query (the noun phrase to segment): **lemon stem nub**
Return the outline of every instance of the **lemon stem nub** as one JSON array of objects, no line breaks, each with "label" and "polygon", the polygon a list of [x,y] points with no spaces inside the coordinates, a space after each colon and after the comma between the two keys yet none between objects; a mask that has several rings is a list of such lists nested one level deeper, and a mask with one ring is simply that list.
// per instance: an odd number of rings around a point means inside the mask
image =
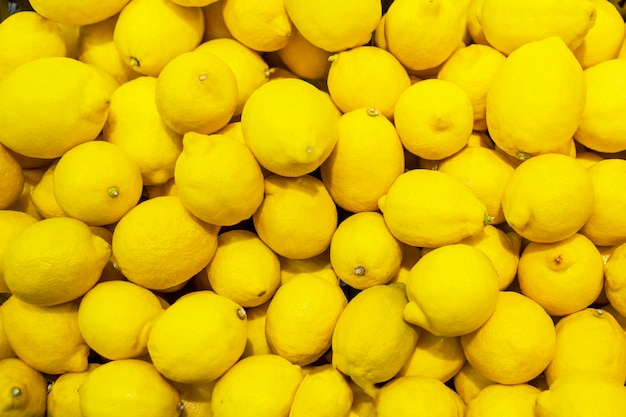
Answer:
[{"label": "lemon stem nub", "polygon": [[119,188],[115,187],[111,187],[108,191],[109,196],[112,198],[114,198],[118,196],[119,194]]},{"label": "lemon stem nub", "polygon": [[601,309],[595,309],[594,314],[594,316],[599,317],[603,317],[604,315],[604,311]]},{"label": "lemon stem nub", "polygon": [[239,307],[241,308],[238,308],[236,314],[237,312],[237,317],[242,320],[246,319],[247,317],[247,315],[245,310],[243,307]]},{"label": "lemon stem nub", "polygon": [[364,275],[365,273],[365,269],[364,267],[359,265],[360,266],[355,267],[353,271],[354,274],[359,277]]},{"label": "lemon stem nub", "polygon": [[11,389],[11,393],[12,397],[16,399],[20,397],[21,397],[22,393],[23,393],[21,388],[17,387],[12,387]]},{"label": "lemon stem nub", "polygon": [[307,146],[306,148],[306,152],[308,153],[312,153],[313,151],[313,147],[311,146]]},{"label": "lemon stem nub", "polygon": [[374,108],[368,108],[367,110],[367,114],[370,116],[374,117],[379,115],[379,112]]},{"label": "lemon stem nub", "polygon": [[181,413],[185,410],[185,406],[183,402],[181,401],[180,400],[177,404],[177,408],[176,406],[178,412]]},{"label": "lemon stem nub", "polygon": [[140,63],[138,59],[134,57],[131,57],[130,59],[130,63],[131,67],[138,66],[140,66]]},{"label": "lemon stem nub", "polygon": [[202,74],[200,75],[199,76],[199,80],[202,81],[206,80],[208,78],[207,74]]},{"label": "lemon stem nub", "polygon": [[487,225],[491,223],[494,219],[494,216],[492,216],[487,213],[485,213],[484,222],[485,225]]},{"label": "lemon stem nub", "polygon": [[516,156],[518,159],[523,161],[529,158],[530,156],[531,155],[525,152],[521,152],[521,151],[516,153]]}]

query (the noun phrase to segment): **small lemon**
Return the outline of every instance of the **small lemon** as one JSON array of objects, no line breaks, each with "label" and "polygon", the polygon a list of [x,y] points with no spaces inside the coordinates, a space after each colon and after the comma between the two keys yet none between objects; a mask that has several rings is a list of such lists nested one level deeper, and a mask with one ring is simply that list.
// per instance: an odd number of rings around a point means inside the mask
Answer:
[{"label": "small lemon", "polygon": [[66,372],[55,379],[48,390],[46,414],[47,417],[83,417],[80,407],[78,390],[91,371],[101,365],[98,363],[90,363],[86,371],[80,372]]},{"label": "small lemon", "polygon": [[189,131],[183,138],[183,150],[176,162],[174,175],[179,197],[188,210],[205,222],[221,226],[231,226],[251,217],[262,203],[264,196],[264,177],[259,165],[249,148],[237,140],[224,135],[215,134],[207,135]]},{"label": "small lemon", "polygon": [[421,257],[423,252],[421,248],[404,244],[403,245],[403,250],[402,259],[398,273],[389,281],[392,282],[402,282],[406,284],[406,281],[409,273],[412,268]]},{"label": "small lemon", "polygon": [[530,158],[517,167],[508,180],[504,188],[502,198],[502,210],[507,223],[519,234],[530,241],[542,243],[556,242],[571,236],[582,228],[588,220],[593,210],[595,194],[592,176],[575,158],[555,153],[540,155]]},{"label": "small lemon", "polygon": [[337,141],[339,133],[338,124],[340,113],[333,103],[329,95],[303,80],[287,78],[268,82],[254,91],[249,98],[241,114],[241,126],[244,139],[261,165],[272,172],[283,176],[296,177],[312,172],[329,156]]},{"label": "small lemon", "polygon": [[32,189],[30,196],[31,202],[43,219],[44,218],[68,216],[59,205],[54,194],[54,174],[58,161],[55,161],[48,167],[39,181]]},{"label": "small lemon", "polygon": [[267,310],[269,306],[269,301],[255,307],[246,308],[247,318],[246,331],[247,337],[246,346],[242,355],[241,358],[254,355],[273,353],[267,341],[265,330],[265,326],[267,315]]},{"label": "small lemon", "polygon": [[182,383],[207,383],[218,378],[238,360],[244,350],[246,342],[246,314],[244,309],[233,301],[214,292],[206,290],[189,293],[178,299],[159,316],[154,322],[147,341],[148,352],[157,370],[167,378]]},{"label": "small lemon", "polygon": [[218,417],[267,417],[288,416],[292,404],[297,390],[305,375],[300,366],[293,364],[283,357],[273,354],[262,354],[248,357],[240,360],[227,371],[216,383],[213,391],[212,402],[213,416]]},{"label": "small lemon", "polygon": [[52,306],[36,306],[20,300],[16,296],[12,296],[3,303],[0,312],[5,335],[10,345],[18,357],[35,369],[45,374],[59,375],[66,372],[81,372],[87,369],[90,350],[79,331],[77,317],[79,301],[72,301]]},{"label": "small lemon", "polygon": [[336,229],[338,216],[335,204],[322,182],[311,175],[305,175],[298,177],[284,177],[277,175],[271,175],[265,179],[265,196],[261,204],[252,217],[256,231],[260,238],[277,254],[288,258],[303,259],[309,258],[320,254],[329,248],[332,237]]},{"label": "small lemon", "polygon": [[115,415],[123,415],[129,417],[177,417],[180,413],[179,405],[180,401],[180,395],[175,389],[155,368],[151,363],[136,359],[125,359],[108,362],[92,370],[78,389],[80,407],[83,417],[109,417]]},{"label": "small lemon", "polygon": [[66,3],[60,3],[49,0],[33,0],[29,3],[35,11],[41,15],[55,22],[70,25],[87,25],[101,21],[118,13],[125,7],[129,0],[108,0],[100,2],[94,6],[75,1]]},{"label": "small lemon", "polygon": [[12,205],[7,208],[8,210],[19,211],[30,215],[38,220],[44,219],[43,218],[33,203],[31,197],[32,192],[34,188],[40,181],[48,167],[47,164],[43,166],[35,168],[23,168],[22,172],[24,176],[24,185],[18,198]]},{"label": "small lemon", "polygon": [[292,28],[292,31],[287,43],[283,48],[279,49],[276,53],[286,67],[300,78],[312,80],[319,80],[327,77],[331,64],[329,57],[333,54],[315,45],[302,35],[296,28]]},{"label": "small lemon", "polygon": [[[103,269],[100,277],[98,282],[118,280],[123,280],[125,279],[121,272],[115,265],[114,258],[111,252],[109,260]],[[112,238],[113,234],[112,230],[103,226],[90,226],[92,233],[100,237],[106,241],[110,246],[112,243]]]},{"label": "small lemon", "polygon": [[453,382],[455,390],[467,405],[483,388],[496,383],[488,379],[482,375],[466,360],[463,366],[453,378]]},{"label": "small lemon", "polygon": [[222,14],[225,25],[232,37],[255,51],[268,52],[279,50],[287,44],[291,31],[291,22],[285,8],[284,0],[273,0],[260,3],[253,0],[222,0]]},{"label": "small lemon", "polygon": [[[0,313],[0,360],[7,358],[12,358],[17,357],[14,351],[11,347],[4,331],[4,328],[2,322],[2,316],[1,312]],[[0,296],[0,302],[4,303],[11,295],[7,293],[2,293]],[[2,304],[0,304],[0,311],[2,308]]]},{"label": "small lemon", "polygon": [[494,417],[498,416],[521,417],[535,417],[534,411],[535,401],[538,395],[541,391],[537,388],[529,384],[518,384],[512,385],[492,384],[479,392],[467,405],[464,417]]},{"label": "small lemon", "polygon": [[212,417],[212,394],[215,383],[215,381],[203,384],[184,384],[173,381],[170,381],[176,390],[179,392],[182,405],[181,417]]},{"label": "small lemon", "polygon": [[162,290],[184,283],[204,268],[212,258],[216,250],[219,227],[203,222],[191,214],[176,196],[161,196],[142,202],[128,212],[117,224],[113,233],[112,248],[116,264],[127,279],[148,289]]},{"label": "small lemon", "polygon": [[289,417],[327,417],[338,416],[347,417],[351,410],[353,399],[353,393],[345,376],[330,364],[326,364],[318,366],[312,366],[304,367],[303,370],[305,375],[295,394],[289,414]]},{"label": "small lemon", "polygon": [[626,243],[615,247],[605,264],[604,273],[604,288],[607,298],[610,302],[610,306],[617,311],[619,315],[626,315],[626,288],[624,285],[626,278],[626,274],[624,274],[624,263],[626,260]]},{"label": "small lemon", "polygon": [[419,326],[436,335],[453,337],[472,332],[484,324],[494,311],[499,295],[499,285],[497,273],[488,256],[477,248],[462,244],[451,244],[434,249],[423,255],[409,272],[406,287],[409,301],[403,312],[405,320]]},{"label": "small lemon", "polygon": [[47,381],[41,373],[30,366],[22,360],[17,358],[7,358],[0,360],[0,410],[2,410],[3,416],[10,417],[15,417],[44,416],[46,412]]},{"label": "small lemon", "polygon": [[467,31],[474,43],[479,44],[485,45],[489,45],[489,44],[485,37],[484,32],[482,28],[482,24],[479,18],[480,11],[482,7],[484,0],[470,0],[467,11]]},{"label": "small lemon", "polygon": [[324,275],[328,271],[332,271],[332,266],[330,262],[330,250],[328,249],[318,255],[303,259],[293,259],[280,256],[279,255],[281,272],[281,283],[285,283],[294,276],[301,273],[307,273],[320,274]]},{"label": "small lemon", "polygon": [[271,299],[281,283],[280,261],[277,255],[252,231],[235,229],[221,233],[218,237],[218,242],[216,252],[206,268],[207,275],[211,288],[217,293],[231,299],[246,308],[258,306]]},{"label": "small lemon", "polygon": [[581,64],[584,69],[609,59],[617,58],[620,49],[623,43],[624,35],[624,19],[620,13],[609,1],[603,0],[591,0],[595,7],[595,23],[589,30],[585,36],[581,44],[573,50],[574,54]]},{"label": "small lemon", "polygon": [[5,209],[17,202],[23,190],[25,181],[24,174],[21,166],[19,163],[6,147],[0,144],[0,209]]},{"label": "small lemon", "polygon": [[348,382],[353,394],[353,398],[352,405],[350,412],[349,417],[377,417],[376,404],[373,398],[369,395],[360,387],[351,380],[348,381]]},{"label": "small lemon", "polygon": [[461,342],[467,359],[477,371],[488,379],[501,384],[518,384],[528,382],[543,372],[555,355],[556,335],[552,319],[538,303],[519,293],[511,291],[501,291],[493,314],[483,325],[473,332],[461,336]]},{"label": "small lemon", "polygon": [[320,167],[321,178],[333,199],[343,209],[355,213],[366,211],[376,211],[378,199],[387,192],[395,179],[404,172],[405,164],[403,145],[393,124],[375,108],[361,108],[342,114],[339,120],[339,134],[337,142],[329,156]]}]

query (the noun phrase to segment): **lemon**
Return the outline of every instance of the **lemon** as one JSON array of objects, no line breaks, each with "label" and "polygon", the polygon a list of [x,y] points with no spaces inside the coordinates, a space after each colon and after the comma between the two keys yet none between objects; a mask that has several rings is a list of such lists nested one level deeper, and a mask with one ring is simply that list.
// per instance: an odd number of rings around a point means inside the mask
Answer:
[{"label": "lemon", "polygon": [[217,245],[218,226],[205,223],[194,216],[185,208],[177,196],[161,196],[142,202],[128,212],[117,224],[113,233],[112,248],[116,263],[121,271],[128,280],[150,289],[164,290],[186,282],[205,267],[214,255]]},{"label": "lemon", "polygon": [[326,364],[318,366],[303,367],[304,377],[295,394],[290,411],[289,417],[323,417],[342,416],[347,417],[351,410],[353,399],[353,393],[345,376],[330,364]]},{"label": "lemon", "polygon": [[255,307],[246,308],[247,318],[246,330],[247,338],[245,348],[241,358],[254,355],[272,353],[271,349],[268,344],[265,330],[265,326],[267,315],[267,310],[269,306],[269,301]]},{"label": "lemon", "polygon": [[0,209],[5,209],[11,206],[18,201],[24,187],[25,180],[23,171],[21,166],[19,163],[6,147],[0,144]]},{"label": "lemon", "polygon": [[389,380],[398,373],[414,351],[419,335],[419,328],[407,323],[402,317],[402,311],[407,303],[404,284],[400,283],[372,286],[360,292],[350,300],[336,323],[332,339],[332,364],[343,373],[347,375],[371,396],[375,396],[376,390],[374,384]]},{"label": "lemon", "polygon": [[583,164],[586,168],[589,168],[597,162],[601,161],[605,158],[595,151],[591,151],[587,150],[582,152],[577,153],[576,159]]},{"label": "lemon", "polygon": [[572,236],[561,241],[553,243],[541,243],[529,242],[520,256],[518,272],[518,280],[522,293],[540,304],[548,314],[555,316],[564,316],[586,308],[594,302],[601,293],[604,281],[604,263],[599,251],[593,243],[582,234],[577,233]]},{"label": "lemon", "polygon": [[0,43],[2,47],[0,51],[0,80],[19,65],[38,58],[47,57],[66,57],[67,50],[61,29],[56,23],[33,11],[25,11],[21,13],[15,13],[7,17],[0,26]]},{"label": "lemon", "polygon": [[498,299],[499,285],[497,273],[488,256],[477,248],[462,244],[451,244],[434,249],[423,255],[409,272],[406,288],[409,301],[403,312],[405,320],[419,326],[436,335],[453,337],[469,333],[480,327],[493,313]]},{"label": "lemon", "polygon": [[100,75],[88,65],[74,59],[62,57],[46,57],[27,62],[21,65],[0,81],[0,123],[3,127],[0,137],[0,142],[10,149],[26,156],[51,159],[59,157],[71,148],[81,143],[93,140],[98,136],[106,120],[110,95],[106,88]]},{"label": "lemon", "polygon": [[[118,280],[125,280],[123,275],[115,265],[114,258],[111,252],[109,260],[103,269],[100,277],[98,282]],[[112,243],[112,238],[113,234],[112,230],[103,226],[90,226],[92,233],[100,237],[106,241],[110,246]]]},{"label": "lemon", "polygon": [[405,162],[403,146],[394,125],[375,108],[361,108],[342,114],[339,120],[339,135],[335,146],[330,154],[320,167],[321,178],[333,199],[343,209],[355,213],[366,211],[377,211],[377,200],[387,192],[395,179],[404,172]]},{"label": "lemon", "polygon": [[101,2],[94,6],[78,2],[63,3],[63,4],[49,0],[34,0],[29,3],[35,11],[41,15],[55,22],[70,25],[87,25],[101,21],[118,13],[125,7],[129,0],[109,0]]},{"label": "lemon", "polygon": [[84,417],[100,417],[116,415],[122,415],[130,417],[175,417],[179,416],[180,395],[174,388],[155,368],[151,363],[136,359],[124,359],[105,363],[90,372],[85,380],[78,389],[80,409]]},{"label": "lemon", "polygon": [[350,379],[348,382],[353,394],[353,399],[352,406],[350,412],[349,417],[377,417],[376,408],[376,404],[371,396],[365,393],[362,388],[357,385]]},{"label": "lemon", "polygon": [[46,412],[46,408],[47,382],[42,374],[38,371],[34,369],[22,360],[17,358],[7,358],[0,361],[0,406],[3,416],[12,417],[45,416]]},{"label": "lemon", "polygon": [[400,266],[400,268],[397,273],[389,282],[401,282],[406,284],[406,281],[409,273],[412,268],[421,257],[422,255],[422,248],[417,247],[404,244],[402,244],[403,248],[402,260]]},{"label": "lemon", "polygon": [[262,203],[264,196],[264,177],[259,165],[249,148],[244,144],[228,136],[216,134],[207,135],[189,131],[183,138],[183,150],[176,162],[174,174],[179,197],[188,210],[205,222],[221,226],[231,226],[251,217]]},{"label": "lemon", "polygon": [[119,14],[115,27],[113,40],[123,62],[137,72],[144,75],[158,76],[167,63],[180,54],[191,51],[201,43],[204,33],[204,16],[200,7],[187,7],[179,5],[168,0],[139,0],[128,3]]},{"label": "lemon", "polygon": [[80,386],[85,380],[91,371],[101,365],[98,363],[90,363],[86,371],[80,372],[66,372],[55,379],[48,390],[46,413],[47,417],[83,417],[80,407],[78,390]]},{"label": "lemon", "polygon": [[312,80],[317,80],[326,78],[328,74],[331,64],[329,57],[333,54],[313,44],[296,29],[292,28],[287,44],[282,48],[275,52],[286,67],[300,78]]},{"label": "lemon", "polygon": [[510,416],[511,417],[535,417],[534,410],[535,401],[538,395],[541,391],[537,388],[529,384],[517,384],[513,385],[493,384],[481,390],[467,405],[465,416],[470,417]]},{"label": "lemon", "polygon": [[[13,358],[17,356],[11,347],[4,331],[2,320],[2,316],[0,312],[0,359],[1,360],[7,358]],[[3,303],[10,297],[10,294],[2,293],[0,297]],[[1,312],[2,306],[0,303],[0,310]]]},{"label": "lemon", "polygon": [[424,415],[430,415],[440,417],[460,417],[464,415],[465,406],[458,394],[438,379],[425,376],[402,376],[394,379],[384,385],[380,390],[376,408],[378,417],[390,417],[397,416],[416,417]]},{"label": "lemon", "polygon": [[215,383],[214,381],[204,384],[182,384],[174,381],[170,381],[176,390],[179,392],[182,405],[182,411],[180,414],[181,417],[212,417],[212,394]]},{"label": "lemon", "polygon": [[508,180],[504,188],[502,198],[502,208],[507,223],[523,237],[533,242],[544,243],[556,242],[571,236],[582,228],[591,216],[595,203],[594,184],[591,173],[574,158],[559,154],[544,154],[530,158],[517,167]]},{"label": "lemon", "polygon": [[609,2],[605,0],[591,0],[595,7],[595,23],[589,30],[585,36],[581,44],[573,50],[574,54],[580,62],[583,69],[588,68],[603,61],[616,58],[623,43],[624,35],[624,19],[618,10]]},{"label": "lemon", "polygon": [[548,385],[565,376],[578,373],[595,374],[609,378],[623,385],[626,380],[626,335],[616,319],[609,313],[601,309],[587,308],[561,318],[555,325],[556,333],[556,349],[553,359],[544,371]]},{"label": "lemon", "polygon": [[[241,128],[241,121],[231,121],[225,126],[221,129],[216,132],[218,134],[222,134],[230,137],[239,141],[240,142],[245,144]],[[265,171],[264,174],[265,176]]]},{"label": "lemon", "polygon": [[586,88],[585,106],[578,128],[573,137],[581,144],[590,149],[601,152],[618,152],[626,149],[626,143],[623,138],[626,131],[626,125],[616,116],[624,104],[624,92],[626,88],[623,83],[622,75],[626,65],[626,60],[617,58],[604,61],[584,70],[584,77]]},{"label": "lemon", "polygon": [[585,79],[579,63],[562,39],[555,35],[547,38],[527,43],[517,49],[506,58],[494,76],[487,92],[486,109],[486,120],[489,133],[495,144],[509,154],[523,160],[530,155],[554,152],[569,141],[577,130],[585,104]]},{"label": "lemon", "polygon": [[416,3],[410,0],[395,0],[387,11],[385,21],[385,37],[388,50],[401,61],[408,70],[418,71],[432,69],[443,63],[461,44],[466,31],[466,3],[450,0]]},{"label": "lemon", "polygon": [[476,44],[489,45],[489,43],[486,39],[482,28],[482,24],[479,18],[479,16],[484,0],[470,0],[467,11],[467,32],[470,36],[471,40]]},{"label": "lemon", "polygon": [[208,383],[218,378],[238,360],[244,350],[246,342],[246,314],[244,308],[229,299],[210,291],[206,290],[189,293],[178,299],[155,320],[149,334],[147,345],[149,354],[156,369],[167,378],[182,383]]},{"label": "lemon", "polygon": [[329,248],[318,255],[303,259],[293,259],[279,256],[281,272],[281,283],[285,283],[294,276],[301,273],[325,274],[329,271],[334,273],[330,261],[330,250]]},{"label": "lemon", "polygon": [[31,203],[36,209],[42,218],[58,217],[67,216],[67,215],[59,205],[55,197],[53,185],[54,181],[54,174],[58,161],[55,161],[48,167],[39,181],[32,189],[30,196]]},{"label": "lemon", "polygon": [[43,373],[57,375],[67,372],[80,372],[87,369],[90,350],[79,331],[77,319],[79,301],[72,301],[52,306],[38,306],[27,303],[12,295],[2,306],[0,310],[5,335],[10,345],[18,357],[37,370]]},{"label": "lemon", "polygon": [[541,374],[554,357],[557,338],[552,319],[538,303],[519,293],[511,291],[501,291],[493,314],[483,325],[473,332],[461,336],[461,342],[467,359],[478,372],[488,379],[501,384],[515,384],[526,383]]},{"label": "lemon", "polygon": [[231,299],[244,307],[253,307],[263,304],[273,296],[281,282],[280,261],[277,255],[252,231],[235,229],[221,233],[218,237],[218,244],[215,254],[206,268],[208,278],[211,288],[217,293]]},{"label": "lemon", "polygon": [[377,212],[362,212],[351,215],[341,222],[332,237],[330,245],[330,258],[333,269],[341,280],[352,287],[358,289],[364,289],[373,285],[386,284],[399,271],[403,254],[403,246],[390,232],[381,213]]},{"label": "lemon", "polygon": [[233,38],[252,49],[261,52],[272,52],[280,49],[287,44],[291,31],[291,22],[285,8],[284,0],[274,0],[261,3],[251,0],[222,0],[222,14],[225,25]]},{"label": "lemon", "polygon": [[617,383],[612,380],[598,376],[581,374],[573,374],[561,378],[553,383],[548,390],[544,391],[537,396],[534,416],[539,417],[563,417],[575,415],[601,415],[609,417],[615,417],[620,416],[626,404],[626,389],[622,383]]},{"label": "lemon", "polygon": [[188,7],[203,7],[213,3],[217,1],[218,0],[175,0],[174,2],[180,5]]},{"label": "lemon", "polygon": [[610,306],[618,312],[618,315],[626,315],[626,302],[624,282],[626,278],[623,267],[626,259],[625,253],[626,249],[626,244],[622,244],[615,247],[605,264],[604,273],[604,289],[607,298],[610,302]]},{"label": "lemon", "polygon": [[34,168],[25,168],[21,170],[24,176],[24,184],[21,192],[17,200],[12,205],[7,208],[7,210],[18,211],[28,214],[38,220],[44,219],[43,218],[33,203],[31,197],[32,192],[34,188],[40,181],[48,167],[46,164],[46,166]]},{"label": "lemon", "polygon": [[332,237],[336,229],[338,216],[336,207],[330,195],[321,181],[311,175],[305,175],[298,177],[284,177],[277,175],[271,175],[265,179],[265,196],[261,204],[252,217],[258,235],[274,252],[283,257],[299,259],[306,259],[320,254],[329,248]]},{"label": "lemon", "polygon": [[482,375],[466,360],[465,364],[453,378],[453,382],[455,390],[463,400],[467,404],[481,391],[486,387],[496,383],[488,379]]},{"label": "lemon", "polygon": [[287,78],[266,83],[252,93],[243,109],[241,116],[241,126],[244,140],[262,166],[276,174],[289,177],[297,177],[312,172],[329,156],[337,141],[339,133],[338,123],[340,114],[329,95],[303,80]]},{"label": "lemon", "polygon": [[287,417],[297,390],[305,375],[300,366],[293,364],[283,357],[273,354],[262,354],[248,357],[240,360],[234,365],[216,382],[213,392],[212,408],[214,417]]},{"label": "lemon", "polygon": [[474,119],[473,130],[486,130],[486,106],[487,92],[493,78],[505,59],[505,55],[489,45],[484,45],[475,43],[458,49],[442,64],[436,78],[455,83],[466,92],[472,104]]}]

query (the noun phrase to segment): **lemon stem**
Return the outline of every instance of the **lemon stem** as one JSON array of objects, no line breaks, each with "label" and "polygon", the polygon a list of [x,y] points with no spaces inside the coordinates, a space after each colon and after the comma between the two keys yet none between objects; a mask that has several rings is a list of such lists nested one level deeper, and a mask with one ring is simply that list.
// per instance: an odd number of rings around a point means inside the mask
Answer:
[{"label": "lemon stem", "polygon": [[241,320],[243,320],[247,318],[247,315],[245,310],[243,307],[239,307],[236,312],[237,313],[237,317]]},{"label": "lemon stem", "polygon": [[208,78],[207,74],[200,74],[202,75],[198,75],[200,76],[198,77],[200,81],[204,81]]},{"label": "lemon stem", "polygon": [[22,397],[21,396],[23,392],[21,388],[17,387],[12,387],[11,389],[11,393],[12,397],[16,399],[20,397]]},{"label": "lemon stem", "polygon": [[525,152],[520,152],[522,151],[518,152],[517,151],[516,156],[517,158],[523,161],[529,158],[530,158],[530,154],[529,154]]},{"label": "lemon stem", "polygon": [[488,213],[485,213],[484,220],[484,225],[488,225],[489,224],[494,220],[494,216],[489,215]]},{"label": "lemon stem", "polygon": [[117,187],[111,187],[110,189],[109,187],[108,193],[111,198],[114,198],[118,196],[119,194],[119,188]]},{"label": "lemon stem", "polygon": [[328,57],[328,61],[331,62],[331,63],[336,61],[338,57],[338,55],[337,54],[333,54]]},{"label": "lemon stem", "polygon": [[604,311],[601,309],[595,309],[594,312],[594,316],[599,318],[604,316]]},{"label": "lemon stem", "polygon": [[185,409],[185,406],[183,402],[181,401],[179,401],[176,407],[178,412],[182,414]]},{"label": "lemon stem", "polygon": [[140,63],[138,59],[134,57],[131,57],[130,60],[130,64],[132,67],[136,66],[140,66]]},{"label": "lemon stem", "polygon": [[365,273],[365,269],[364,267],[359,265],[360,266],[355,267],[353,271],[354,274],[359,277],[364,275]]},{"label": "lemon stem", "polygon": [[367,114],[372,117],[375,117],[379,115],[379,112],[374,108],[368,108],[367,110]]}]

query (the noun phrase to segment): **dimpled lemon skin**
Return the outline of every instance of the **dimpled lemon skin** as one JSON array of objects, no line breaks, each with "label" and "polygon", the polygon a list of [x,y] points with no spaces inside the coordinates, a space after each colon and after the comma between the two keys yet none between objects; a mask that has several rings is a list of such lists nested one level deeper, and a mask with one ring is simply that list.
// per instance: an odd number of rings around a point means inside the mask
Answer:
[{"label": "dimpled lemon skin", "polygon": [[3,417],[40,417],[46,415],[46,409],[47,381],[41,373],[31,367],[22,360],[17,358],[7,358],[0,360],[0,407]]},{"label": "dimpled lemon skin", "polygon": [[296,392],[290,411],[289,417],[329,417],[334,416],[347,417],[349,416],[354,396],[347,379],[344,375],[330,364],[314,365],[303,368],[305,375]]},{"label": "dimpled lemon skin", "polygon": [[464,417],[500,417],[505,415],[509,417],[535,417],[534,411],[535,401],[538,395],[541,391],[537,388],[529,384],[518,384],[512,385],[496,384],[492,384],[479,392],[467,405],[466,413]]},{"label": "dimpled lemon skin", "polygon": [[108,0],[97,3],[97,5],[76,1],[65,2],[61,3],[49,0],[31,0],[31,5],[34,10],[41,15],[55,22],[67,25],[86,25],[95,23],[106,19],[120,12],[130,0]]},{"label": "dimpled lemon skin", "polygon": [[8,293],[10,292],[6,285],[4,278],[3,262],[3,256],[7,246],[11,240],[17,236],[22,230],[38,221],[36,218],[22,211],[10,210],[0,210],[0,275],[0,293]]},{"label": "dimpled lemon skin", "polygon": [[80,407],[78,390],[80,386],[85,380],[91,371],[101,365],[95,362],[89,364],[88,369],[82,372],[67,372],[59,376],[52,384],[48,391],[46,412],[48,417],[83,417]]},{"label": "dimpled lemon skin", "polygon": [[622,315],[626,317],[626,243],[615,247],[605,264],[604,275],[605,279],[604,284],[604,290],[611,306]]}]

